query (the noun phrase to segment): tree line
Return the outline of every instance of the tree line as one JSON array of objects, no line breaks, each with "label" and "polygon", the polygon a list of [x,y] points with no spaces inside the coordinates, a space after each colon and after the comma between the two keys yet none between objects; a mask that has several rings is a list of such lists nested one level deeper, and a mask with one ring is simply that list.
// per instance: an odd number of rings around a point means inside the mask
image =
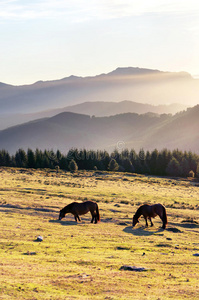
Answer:
[{"label": "tree line", "polygon": [[156,149],[152,151],[144,151],[142,148],[137,154],[135,150],[132,150],[125,149],[120,152],[116,149],[111,154],[106,151],[96,150],[98,151],[82,149],[81,150],[75,149],[69,150],[67,154],[63,154],[59,150],[55,151],[51,150],[44,150],[44,151],[37,149],[34,151],[30,149],[26,151],[19,149],[14,155],[10,155],[6,150],[0,150],[0,166],[27,168],[44,168],[68,170],[72,171],[81,170],[90,170],[128,172],[134,173],[164,176],[199,177],[199,155],[191,152],[181,151],[177,149],[172,151],[165,149],[159,151]]}]

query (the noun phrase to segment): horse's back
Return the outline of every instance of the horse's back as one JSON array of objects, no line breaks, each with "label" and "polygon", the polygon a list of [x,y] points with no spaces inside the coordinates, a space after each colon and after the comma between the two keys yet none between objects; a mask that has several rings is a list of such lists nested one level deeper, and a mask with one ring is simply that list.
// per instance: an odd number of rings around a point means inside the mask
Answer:
[{"label": "horse's back", "polygon": [[92,201],[86,201],[82,203],[79,203],[75,202],[77,203],[73,206],[75,207],[73,207],[77,214],[82,215],[82,214],[86,214],[87,212],[96,210],[96,203]]},{"label": "horse's back", "polygon": [[90,200],[86,201],[82,203],[85,203],[89,205],[96,205],[96,202],[94,202]]},{"label": "horse's back", "polygon": [[73,202],[65,206],[62,210],[63,211],[67,213],[68,212],[70,212],[77,203],[78,202]]},{"label": "horse's back", "polygon": [[162,217],[165,210],[165,208],[162,204],[158,203],[159,204],[154,204],[153,207],[154,212],[158,215]]},{"label": "horse's back", "polygon": [[159,204],[155,204],[151,206],[156,210],[162,211],[164,208],[164,206],[162,204],[158,203]]},{"label": "horse's back", "polygon": [[87,201],[82,203],[85,205],[90,209],[96,209],[97,203],[92,201]]},{"label": "horse's back", "polygon": [[153,218],[157,215],[162,214],[162,205],[160,204],[155,204],[151,205],[147,204],[143,204],[145,205],[140,206],[140,213],[145,217],[153,217]]}]

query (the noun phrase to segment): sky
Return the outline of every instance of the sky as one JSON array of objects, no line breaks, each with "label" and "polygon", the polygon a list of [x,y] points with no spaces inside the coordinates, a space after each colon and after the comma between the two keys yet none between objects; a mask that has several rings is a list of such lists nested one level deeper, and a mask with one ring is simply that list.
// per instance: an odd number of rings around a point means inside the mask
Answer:
[{"label": "sky", "polygon": [[110,72],[118,67],[136,67],[154,69],[165,71],[186,71],[195,77],[199,77],[199,0],[193,0],[58,0],[25,0],[0,0],[0,82],[16,85],[31,84],[40,80],[51,80],[60,79],[71,75],[82,76],[92,76]]}]

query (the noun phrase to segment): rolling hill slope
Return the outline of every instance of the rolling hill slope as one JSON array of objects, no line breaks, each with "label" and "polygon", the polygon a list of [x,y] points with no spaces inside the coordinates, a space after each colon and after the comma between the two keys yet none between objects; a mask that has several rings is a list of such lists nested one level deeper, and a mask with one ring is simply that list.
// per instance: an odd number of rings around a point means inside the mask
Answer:
[{"label": "rolling hill slope", "polygon": [[[146,139],[143,146],[151,149],[155,147],[159,149],[163,146],[169,149],[179,148],[180,149],[189,151],[190,150],[194,152],[199,153],[199,104],[193,108],[189,109],[185,112],[180,113],[175,115],[168,123],[153,131],[149,138]],[[151,142],[151,147],[150,145]]]},{"label": "rolling hill slope", "polygon": [[131,101],[127,101],[115,102],[107,102],[103,101],[93,102],[84,102],[80,104],[75,105],[57,109],[41,111],[41,112],[36,113],[20,114],[22,113],[12,114],[7,113],[3,115],[0,113],[0,130],[6,129],[6,128],[17,125],[37,119],[55,116],[57,114],[64,112],[71,112],[80,114],[84,114],[97,117],[110,116],[118,114],[127,113],[135,113],[142,114],[150,112],[161,114],[165,113],[167,114],[171,113],[171,115],[184,110],[188,107],[182,104],[158,105],[154,105],[139,103]]},{"label": "rolling hill slope", "polygon": [[0,131],[0,148],[5,149],[13,153],[19,148],[27,149],[28,147],[33,149],[37,148],[42,149],[58,149],[65,152],[74,147],[80,148],[113,150],[119,146],[119,151],[123,147],[138,150],[142,147],[147,150],[156,148],[161,149],[166,147],[170,149],[178,148],[182,150],[191,150],[199,153],[199,105],[173,116],[169,115],[146,114],[140,115],[133,113],[122,114],[109,117],[95,117],[67,112],[59,114],[53,117],[37,120]]},{"label": "rolling hill slope", "polygon": [[181,111],[185,110],[187,108],[185,105],[174,103],[175,104],[165,105],[152,105],[144,103],[140,103],[131,101],[124,100],[126,101],[116,102],[107,102],[103,101],[93,102],[86,102],[72,106],[68,106],[68,107],[62,109],[62,111],[71,111],[69,112],[88,114],[91,116],[103,117],[104,116],[110,116],[118,114],[127,113],[131,113],[144,114],[150,112],[160,114],[170,114],[168,113],[174,114]]}]

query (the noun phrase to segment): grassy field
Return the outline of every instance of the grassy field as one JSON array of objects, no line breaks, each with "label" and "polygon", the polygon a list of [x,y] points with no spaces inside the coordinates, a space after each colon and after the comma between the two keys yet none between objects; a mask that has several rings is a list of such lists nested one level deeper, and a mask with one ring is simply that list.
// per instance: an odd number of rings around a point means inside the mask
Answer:
[{"label": "grassy field", "polygon": [[[0,299],[121,299],[160,299],[199,299],[199,257],[194,255],[199,253],[199,184],[186,180],[152,177],[132,174],[89,172],[79,172],[75,174],[45,170],[32,170],[5,168],[0,168],[0,177]],[[97,224],[90,224],[91,217],[89,213],[82,216],[82,223],[76,223],[72,215],[68,215],[62,221],[58,221],[59,210],[71,202],[91,200],[98,202],[101,218],[101,222]],[[154,227],[144,228],[145,223],[143,217],[133,230],[131,225],[133,215],[139,206],[145,203],[161,203],[166,206],[168,218],[168,226],[166,230],[161,229],[161,221],[157,216],[154,220]],[[145,268],[144,272],[139,272],[119,269],[125,265]],[[37,241],[38,236],[44,237],[42,242]]]}]

